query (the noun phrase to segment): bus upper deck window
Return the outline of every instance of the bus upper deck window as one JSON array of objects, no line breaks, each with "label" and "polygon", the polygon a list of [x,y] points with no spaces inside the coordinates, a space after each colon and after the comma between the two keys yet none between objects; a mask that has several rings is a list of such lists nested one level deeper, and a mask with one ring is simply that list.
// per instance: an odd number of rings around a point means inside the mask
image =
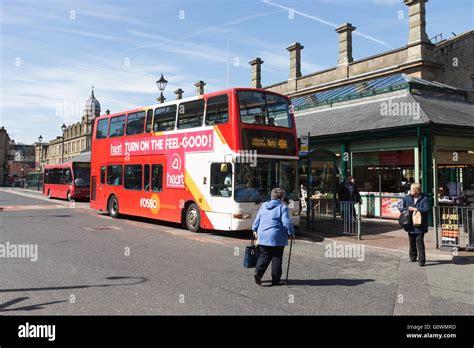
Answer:
[{"label": "bus upper deck window", "polygon": [[125,119],[125,115],[121,115],[121,116],[112,117],[110,120],[109,137],[113,137],[122,136],[124,135]]},{"label": "bus upper deck window", "polygon": [[206,117],[205,124],[208,125],[220,124],[227,123],[228,119],[228,109],[229,111],[228,102],[228,95],[222,95],[220,96],[212,97],[207,100]]}]

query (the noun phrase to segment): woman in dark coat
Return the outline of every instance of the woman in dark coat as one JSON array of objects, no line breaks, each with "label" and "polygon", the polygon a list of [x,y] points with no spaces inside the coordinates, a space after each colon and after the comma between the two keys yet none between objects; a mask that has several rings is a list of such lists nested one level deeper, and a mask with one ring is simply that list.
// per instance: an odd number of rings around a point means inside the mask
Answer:
[{"label": "woman in dark coat", "polygon": [[421,193],[421,185],[418,183],[413,183],[410,187],[410,193],[404,197],[402,202],[398,204],[398,209],[402,212],[408,210],[412,216],[414,212],[419,211],[422,217],[421,225],[415,227],[412,222],[404,229],[408,232],[410,245],[409,254],[410,262],[415,262],[418,255],[418,262],[420,266],[424,266],[426,262],[425,253],[424,236],[428,231],[428,216],[430,209],[429,202],[427,196]]}]

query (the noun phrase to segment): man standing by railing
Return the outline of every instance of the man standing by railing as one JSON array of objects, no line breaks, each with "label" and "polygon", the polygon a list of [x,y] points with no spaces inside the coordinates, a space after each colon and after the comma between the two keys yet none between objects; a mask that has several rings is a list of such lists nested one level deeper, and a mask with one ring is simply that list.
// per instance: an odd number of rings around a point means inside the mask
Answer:
[{"label": "man standing by railing", "polygon": [[362,204],[362,200],[359,192],[354,183],[355,182],[352,176],[350,175],[346,177],[345,182],[341,183],[338,190],[338,200],[340,204],[341,214],[348,223],[352,223],[354,218],[356,215],[355,210],[354,203]]}]

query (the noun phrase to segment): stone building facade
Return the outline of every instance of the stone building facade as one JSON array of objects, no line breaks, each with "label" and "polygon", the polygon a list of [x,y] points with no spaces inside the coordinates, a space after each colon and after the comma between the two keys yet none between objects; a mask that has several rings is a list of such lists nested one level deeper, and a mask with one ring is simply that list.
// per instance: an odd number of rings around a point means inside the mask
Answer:
[{"label": "stone building facade", "polygon": [[6,186],[6,180],[8,172],[8,161],[10,146],[10,139],[8,134],[5,128],[2,126],[0,129],[0,186]]},{"label": "stone building facade", "polygon": [[[426,21],[425,16],[427,0],[403,0],[409,11],[409,32],[406,46],[369,57],[354,61],[352,54],[352,31],[357,30],[351,23],[344,23],[335,30],[339,36],[339,43],[338,64],[334,67],[303,76],[301,72],[301,52],[304,47],[299,43],[293,43],[287,49],[290,53],[290,67],[288,80],[263,87],[293,97],[331,89],[341,86],[399,73],[403,73],[430,81],[437,81],[464,90],[472,91],[469,95],[470,100],[474,100],[474,29],[434,44],[426,35]],[[257,58],[248,63],[252,66],[251,87],[261,87],[261,66],[263,62],[261,58]]]},{"label": "stone building facade", "polygon": [[81,121],[68,126],[65,130],[62,136],[58,136],[47,144],[39,142],[35,144],[36,150],[36,161],[38,169],[42,170],[45,165],[62,163],[70,160],[84,152],[90,151],[91,147],[91,137],[95,118],[100,116],[101,108],[99,101],[95,97],[93,89],[90,97],[86,102]]}]

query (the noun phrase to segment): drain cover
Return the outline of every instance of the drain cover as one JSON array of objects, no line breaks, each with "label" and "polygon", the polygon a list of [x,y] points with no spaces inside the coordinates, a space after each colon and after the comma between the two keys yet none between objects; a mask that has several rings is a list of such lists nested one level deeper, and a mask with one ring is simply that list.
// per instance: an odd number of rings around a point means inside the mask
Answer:
[{"label": "drain cover", "polygon": [[121,230],[121,228],[116,226],[110,225],[102,225],[98,226],[85,226],[82,228],[88,231],[99,231],[116,230]]}]

